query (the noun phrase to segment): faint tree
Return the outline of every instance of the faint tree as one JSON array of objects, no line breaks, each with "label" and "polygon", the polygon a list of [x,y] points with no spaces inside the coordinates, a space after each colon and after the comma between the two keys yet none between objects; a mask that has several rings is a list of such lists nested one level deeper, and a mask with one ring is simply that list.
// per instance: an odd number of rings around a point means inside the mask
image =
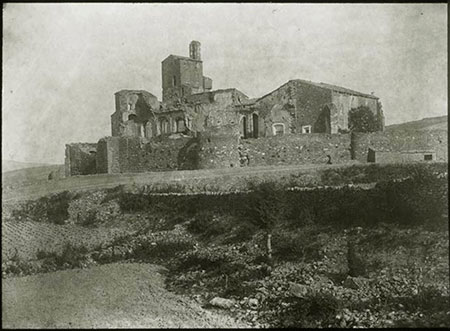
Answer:
[{"label": "faint tree", "polygon": [[266,244],[267,252],[267,256],[270,261],[272,258],[272,244],[271,239],[273,230],[277,222],[284,217],[286,212],[285,191],[274,183],[265,182],[257,185],[250,184],[250,188],[253,192],[249,195],[250,200],[248,206],[247,206],[250,218],[253,223],[266,232],[267,238]]},{"label": "faint tree", "polygon": [[350,131],[357,132],[374,132],[378,130],[378,122],[375,116],[371,110],[366,106],[359,106],[359,107],[351,109],[349,113],[349,127]]}]

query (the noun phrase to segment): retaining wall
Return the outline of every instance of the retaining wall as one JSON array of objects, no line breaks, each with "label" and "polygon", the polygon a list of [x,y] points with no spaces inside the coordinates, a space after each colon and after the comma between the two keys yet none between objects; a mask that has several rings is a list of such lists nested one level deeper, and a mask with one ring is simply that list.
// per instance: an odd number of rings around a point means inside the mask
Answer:
[{"label": "retaining wall", "polygon": [[[382,152],[388,156],[387,152],[389,152],[391,162],[396,162],[397,159],[401,159],[401,154],[408,152],[435,151],[436,161],[448,162],[448,130],[418,131],[406,131],[363,133],[352,133],[351,146],[352,154],[352,158],[361,162],[368,162],[368,154],[369,148],[376,152]],[[398,155],[398,158],[392,156]]]},{"label": "retaining wall", "polygon": [[241,140],[243,150],[248,154],[248,166],[280,165],[309,164],[326,164],[328,159],[326,155],[331,155],[331,163],[345,163],[351,161],[350,145],[350,134],[305,134],[278,136],[269,137],[254,139]]}]

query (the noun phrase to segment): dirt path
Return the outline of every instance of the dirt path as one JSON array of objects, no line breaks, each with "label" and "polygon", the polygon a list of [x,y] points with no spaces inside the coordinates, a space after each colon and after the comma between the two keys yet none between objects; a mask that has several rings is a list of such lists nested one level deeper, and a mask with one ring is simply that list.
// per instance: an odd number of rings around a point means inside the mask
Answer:
[{"label": "dirt path", "polygon": [[203,309],[198,305],[183,297],[178,296],[164,289],[164,276],[160,273],[165,271],[159,266],[144,264],[122,264],[118,263],[94,267],[89,269],[68,270],[19,278],[4,279],[2,283],[2,328],[229,328],[250,327],[247,325],[236,322],[224,315]]}]

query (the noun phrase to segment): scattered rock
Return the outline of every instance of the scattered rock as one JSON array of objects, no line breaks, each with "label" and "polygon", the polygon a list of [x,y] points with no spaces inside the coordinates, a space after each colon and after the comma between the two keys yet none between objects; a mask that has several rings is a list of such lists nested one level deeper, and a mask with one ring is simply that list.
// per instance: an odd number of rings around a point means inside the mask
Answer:
[{"label": "scattered rock", "polygon": [[214,297],[209,303],[213,306],[218,307],[224,309],[230,309],[230,308],[234,307],[234,301],[232,300],[218,297]]},{"label": "scattered rock", "polygon": [[248,304],[251,309],[255,309],[257,308],[259,303],[258,300],[259,299],[253,298],[252,298],[248,300]]},{"label": "scattered rock", "polygon": [[308,292],[308,287],[304,285],[294,283],[290,282],[289,285],[289,292],[294,296],[300,298],[305,298]]},{"label": "scattered rock", "polygon": [[343,287],[356,290],[366,287],[368,285],[369,279],[361,277],[352,277],[348,276],[344,282],[343,285]]}]

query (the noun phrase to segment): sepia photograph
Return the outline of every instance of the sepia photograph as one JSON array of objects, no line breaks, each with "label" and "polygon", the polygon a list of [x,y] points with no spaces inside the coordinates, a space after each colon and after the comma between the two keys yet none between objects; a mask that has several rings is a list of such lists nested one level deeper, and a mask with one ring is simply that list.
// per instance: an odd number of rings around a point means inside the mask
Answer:
[{"label": "sepia photograph", "polygon": [[448,183],[448,3],[35,3],[3,3],[2,66],[2,329],[191,328],[450,328]]}]

